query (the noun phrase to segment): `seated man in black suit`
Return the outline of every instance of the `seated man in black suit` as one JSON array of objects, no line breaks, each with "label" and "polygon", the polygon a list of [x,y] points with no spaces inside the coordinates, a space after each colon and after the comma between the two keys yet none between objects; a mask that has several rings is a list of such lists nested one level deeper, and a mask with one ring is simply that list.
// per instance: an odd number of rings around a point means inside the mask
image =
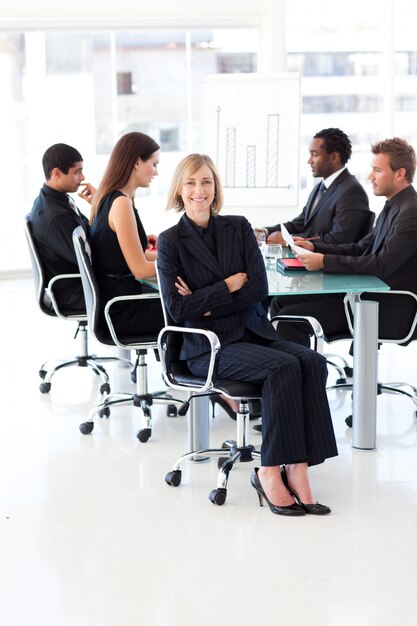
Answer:
[{"label": "seated man in black suit", "polygon": [[[314,177],[322,177],[323,181],[314,187],[302,212],[292,220],[285,223],[285,227],[293,235],[332,244],[356,242],[368,232],[370,225],[369,203],[367,194],[356,178],[347,170],[346,165],[351,156],[352,150],[351,143],[347,135],[338,128],[327,128],[315,134],[309,146],[309,163]],[[265,231],[268,243],[277,243],[286,245],[281,233],[281,224],[264,228],[256,228],[254,232]]]},{"label": "seated man in black suit", "polygon": [[[297,255],[307,270],[322,270],[327,273],[375,275],[395,290],[408,290],[417,294],[417,193],[412,184],[416,167],[416,155],[413,147],[404,140],[396,137],[373,144],[371,150],[373,155],[369,177],[375,196],[385,196],[387,200],[372,232],[356,243],[335,245],[301,240],[295,240],[302,247],[311,252]],[[326,296],[277,296],[271,303],[271,314],[308,315],[315,317],[321,323],[325,336],[349,332],[343,306],[343,295],[334,294]],[[379,308],[379,335],[388,338],[399,334],[409,328],[414,311],[408,302],[404,303],[404,296],[396,295],[389,299],[389,306],[385,304]],[[279,323],[277,331],[283,337],[309,346],[309,337],[302,325]],[[366,299],[379,300],[378,295],[367,294]]]},{"label": "seated man in black suit", "polygon": [[[33,237],[37,246],[47,281],[59,274],[75,273],[79,272],[74,250],[72,235],[75,228],[80,225],[88,232],[89,226],[88,219],[80,213],[71,197],[66,194],[77,192],[81,184],[84,188],[79,195],[90,202],[95,188],[84,182],[82,155],[74,148],[66,144],[58,143],[48,148],[41,159],[45,176],[45,182],[34,202],[29,218],[31,225]],[[85,312],[84,296],[80,279],[69,279],[64,281],[58,281],[54,289],[54,294],[62,311]]]}]

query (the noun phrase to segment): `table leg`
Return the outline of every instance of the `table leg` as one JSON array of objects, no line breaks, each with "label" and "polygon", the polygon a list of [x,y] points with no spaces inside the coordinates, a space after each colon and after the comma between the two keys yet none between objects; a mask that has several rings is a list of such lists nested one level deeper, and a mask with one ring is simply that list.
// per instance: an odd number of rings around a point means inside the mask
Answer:
[{"label": "table leg", "polygon": [[[189,417],[188,427],[189,443],[189,451],[209,449],[209,400],[207,395],[199,396],[193,395],[193,398],[190,404],[190,408],[188,413]],[[195,462],[200,462],[209,461],[210,457],[200,455],[196,455],[192,460]]]},{"label": "table leg", "polygon": [[356,296],[354,306],[354,328],[353,389],[352,438],[352,445],[353,449],[372,450],[376,448],[376,418],[377,384],[378,326],[378,302],[362,300]]}]

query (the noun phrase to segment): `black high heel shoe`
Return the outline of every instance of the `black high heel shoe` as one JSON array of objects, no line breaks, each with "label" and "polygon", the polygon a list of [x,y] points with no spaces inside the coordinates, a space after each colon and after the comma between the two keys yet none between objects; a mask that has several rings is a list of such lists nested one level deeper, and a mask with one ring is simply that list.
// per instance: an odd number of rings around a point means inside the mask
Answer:
[{"label": "black high heel shoe", "polygon": [[[236,421],[237,417],[236,414],[227,402],[218,394],[210,394],[209,398],[212,405],[212,417],[214,417],[215,405],[219,404],[222,409],[227,413],[230,418]],[[250,420],[258,419],[261,415],[260,410],[260,404],[262,403],[256,401],[252,402],[250,400],[249,404],[250,410]]]},{"label": "black high heel shoe", "polygon": [[285,467],[281,467],[281,476],[284,484],[290,493],[296,501],[302,508],[307,514],[320,515],[324,515],[330,513],[331,509],[327,506],[321,504],[317,502],[313,504],[307,504],[302,502],[296,491],[289,486]]},{"label": "black high heel shoe", "polygon": [[251,475],[251,483],[257,492],[260,506],[263,507],[263,500],[265,499],[272,513],[280,515],[291,516],[301,516],[305,515],[305,511],[299,504],[295,503],[291,505],[287,506],[281,506],[272,504],[267,497],[259,480],[257,472],[259,468],[254,468],[254,469]]},{"label": "black high heel shoe", "polygon": [[214,419],[215,406],[217,402],[220,406],[227,414],[230,418],[236,421],[237,417],[235,413],[227,402],[219,395],[215,394],[210,394],[209,398],[212,405],[212,416]]}]

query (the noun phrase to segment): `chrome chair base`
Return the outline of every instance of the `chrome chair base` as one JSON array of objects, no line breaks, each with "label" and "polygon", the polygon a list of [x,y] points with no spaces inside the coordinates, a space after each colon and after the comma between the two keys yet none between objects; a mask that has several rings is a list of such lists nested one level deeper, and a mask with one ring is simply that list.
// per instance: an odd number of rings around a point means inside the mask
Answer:
[{"label": "chrome chair base", "polygon": [[[403,382],[392,382],[388,383],[377,383],[377,395],[381,395],[383,393],[406,396],[411,399],[415,406],[417,406],[417,388],[409,383]],[[334,385],[327,387],[327,391],[334,390],[348,390],[353,391],[353,383],[337,383]],[[346,425],[351,428],[353,419],[351,414],[345,418]],[[417,419],[417,409],[415,412],[415,416]],[[402,388],[409,388],[409,392],[404,389]]]},{"label": "chrome chair base", "polygon": [[[118,362],[127,364],[133,371],[134,365],[130,360],[123,357],[113,357],[115,356],[102,357],[88,354],[88,349],[87,326],[86,322],[80,321],[78,325],[75,337],[80,333],[80,348],[81,354],[72,359],[64,360],[51,359],[42,364],[39,371],[39,375],[42,380],[39,386],[40,393],[49,393],[51,386],[51,380],[56,373],[62,369],[73,366],[91,368],[93,372],[101,378],[100,394],[106,394],[110,393],[109,377],[105,369],[100,363]],[[49,363],[58,363],[51,367]]]},{"label": "chrome chair base", "polygon": [[248,426],[250,418],[250,413],[248,409],[248,402],[245,400],[240,400],[239,409],[237,413],[237,435],[238,441],[232,440],[227,440],[223,443],[221,448],[210,448],[194,450],[180,456],[174,464],[170,472],[165,475],[165,481],[169,486],[177,487],[181,484],[182,476],[181,466],[186,460],[193,461],[199,458],[206,459],[212,457],[217,457],[217,463],[219,470],[216,488],[211,491],[208,496],[211,502],[219,506],[225,503],[227,496],[227,488],[230,473],[238,463],[245,462],[250,462],[257,458],[261,457],[260,449],[247,442],[248,431]]},{"label": "chrome chair base", "polygon": [[[40,393],[49,393],[51,386],[51,380],[56,373],[62,369],[75,366],[80,367],[90,367],[95,374],[100,376],[101,380],[100,392],[102,395],[110,392],[110,386],[108,373],[100,363],[119,362],[124,362],[128,365],[133,368],[133,364],[127,359],[122,359],[118,357],[98,357],[94,354],[87,357],[78,356],[70,360],[49,360],[41,365],[39,372],[42,381],[39,386]],[[52,367],[48,364],[52,362],[58,363]]]},{"label": "chrome chair base", "polygon": [[136,393],[116,393],[105,395],[90,411],[85,422],[81,423],[79,427],[81,433],[86,435],[91,433],[94,428],[94,419],[95,415],[107,418],[110,416],[110,407],[130,405],[141,409],[143,418],[142,427],[137,433],[137,437],[140,442],[146,443],[152,435],[152,419],[151,406],[154,404],[167,404],[166,412],[168,417],[176,417],[178,413],[176,403],[183,404],[184,400],[175,398],[167,391],[156,391],[147,393],[147,364],[142,350],[132,371],[131,378],[132,382],[136,382],[137,389]]}]

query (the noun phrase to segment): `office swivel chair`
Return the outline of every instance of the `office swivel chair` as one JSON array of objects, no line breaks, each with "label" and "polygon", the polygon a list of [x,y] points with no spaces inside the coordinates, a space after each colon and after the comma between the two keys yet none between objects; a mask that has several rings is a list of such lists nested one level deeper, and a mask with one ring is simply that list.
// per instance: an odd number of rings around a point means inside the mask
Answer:
[{"label": "office swivel chair", "polygon": [[57,302],[54,292],[54,287],[58,282],[81,277],[79,274],[61,274],[54,277],[47,283],[42,263],[34,238],[32,234],[31,225],[28,214],[24,222],[24,230],[28,245],[32,267],[37,304],[42,312],[47,316],[78,323],[75,335],[80,337],[80,355],[68,360],[53,360],[53,364],[49,361],[42,364],[39,371],[42,381],[39,387],[41,393],[48,393],[51,388],[51,379],[59,370],[73,366],[91,368],[95,374],[99,375],[101,379],[100,394],[110,393],[109,377],[101,362],[124,362],[131,364],[129,360],[116,357],[100,357],[88,354],[88,341],[87,318],[85,312],[75,311],[63,311]]},{"label": "office swivel chair", "polygon": [[[229,398],[239,402],[236,423],[236,440],[226,440],[219,448],[209,448],[191,451],[180,456],[165,477],[167,484],[176,487],[181,483],[182,473],[180,468],[183,462],[200,456],[209,457],[218,457],[219,474],[216,488],[210,492],[209,498],[215,505],[223,505],[226,500],[229,474],[238,462],[248,462],[260,457],[260,451],[249,443],[249,432],[250,406],[249,401],[261,400],[262,393],[260,385],[244,382],[216,379],[216,358],[221,347],[217,335],[211,331],[168,325],[160,331],[158,339],[158,347],[165,381],[172,389],[187,391],[190,395],[188,400],[184,405],[185,411],[194,397],[208,395],[213,393],[222,394]],[[202,334],[206,336],[211,356],[207,375],[205,379],[196,376],[191,373],[185,361],[181,361],[179,357],[184,333]],[[179,410],[184,415],[184,408]]]},{"label": "office swivel chair", "polygon": [[[405,332],[399,332],[388,338],[378,337],[378,347],[385,343],[393,343],[402,346],[406,346],[417,338],[417,295],[412,292],[399,290],[390,290],[392,291],[378,293],[379,307],[384,306],[384,300],[387,305],[390,299],[396,297],[400,296],[403,301],[410,303],[409,314],[409,319],[405,321],[407,327]],[[397,394],[409,397],[417,407],[417,388],[412,384],[405,382],[389,382],[385,383],[377,382],[377,395],[384,393]],[[345,312],[349,328],[350,335],[325,336],[325,341],[332,342],[342,338],[348,338],[352,339],[354,331],[354,324],[353,311],[348,294],[344,299]],[[327,390],[353,390],[353,385],[344,381],[338,381],[333,385],[328,387]],[[352,415],[349,415],[345,421],[348,426],[352,427]],[[367,299],[367,294],[363,293],[360,297],[363,301]],[[368,294],[368,298],[374,294]],[[417,418],[417,410],[415,414]]]},{"label": "office swivel chair", "polygon": [[125,302],[135,300],[159,299],[159,294],[157,290],[153,293],[130,295],[115,297],[106,304],[104,312],[106,323],[106,327],[100,324],[99,307],[99,291],[91,261],[89,245],[83,228],[79,226],[73,231],[73,241],[83,287],[90,330],[98,341],[106,345],[117,346],[121,348],[135,351],[137,356],[133,371],[132,380],[137,383],[136,393],[113,393],[107,396],[91,410],[86,420],[79,427],[82,434],[90,434],[94,427],[94,417],[97,413],[100,417],[109,417],[111,406],[131,405],[141,408],[143,416],[143,427],[137,432],[137,438],[144,443],[148,441],[152,433],[151,405],[155,403],[162,403],[167,405],[167,415],[173,417],[177,415],[176,403],[182,404],[183,400],[173,398],[166,390],[152,392],[148,392],[148,381],[146,356],[149,349],[154,350],[155,354],[159,359],[157,337],[152,335],[140,335],[140,328],[136,337],[120,337],[116,335],[111,316],[111,308],[117,302]]},{"label": "office swivel chair", "polygon": [[[221,346],[217,335],[211,331],[175,326],[166,309],[162,292],[161,301],[166,326],[160,332],[158,338],[158,347],[164,379],[169,387],[188,392],[188,399],[179,410],[180,414],[185,414],[194,398],[212,394],[222,394],[239,403],[236,422],[236,440],[226,440],[219,448],[207,448],[190,451],[179,457],[165,477],[166,484],[178,488],[182,478],[181,466],[183,462],[201,457],[217,457],[219,472],[216,488],[211,491],[209,495],[211,502],[219,506],[226,502],[229,474],[238,462],[248,462],[260,457],[260,450],[256,449],[249,441],[250,401],[260,401],[262,396],[261,386],[246,382],[216,379],[216,360]],[[184,333],[201,334],[206,336],[211,356],[207,374],[205,379],[192,374],[185,361],[179,360]],[[207,419],[205,414],[201,419]],[[196,414],[195,419],[200,419]]]}]

